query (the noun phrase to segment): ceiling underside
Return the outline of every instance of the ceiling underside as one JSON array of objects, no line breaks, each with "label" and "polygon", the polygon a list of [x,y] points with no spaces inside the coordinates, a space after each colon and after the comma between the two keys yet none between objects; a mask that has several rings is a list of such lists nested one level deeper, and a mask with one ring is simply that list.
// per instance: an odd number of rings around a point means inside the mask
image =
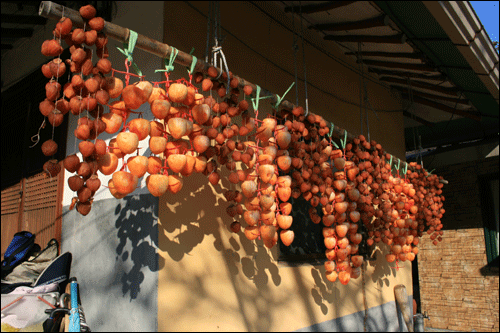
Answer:
[{"label": "ceiling underside", "polygon": [[34,1],[1,1],[1,52],[2,58],[6,52],[11,50],[21,42],[29,40],[37,27],[43,26],[47,23],[47,19],[42,17],[38,16],[38,9],[40,2]]},{"label": "ceiling underside", "polygon": [[[317,31],[323,40],[336,43],[347,56],[354,58],[368,68],[368,72],[375,74],[379,81],[386,84],[392,89],[401,93],[401,97],[406,100],[403,113],[405,117],[405,135],[407,152],[413,150],[420,145],[424,148],[433,147],[498,136],[498,97],[495,99],[445,32],[421,1],[370,1],[278,1],[277,3],[289,16],[302,14],[308,29]],[[495,62],[498,68],[498,56]]]}]

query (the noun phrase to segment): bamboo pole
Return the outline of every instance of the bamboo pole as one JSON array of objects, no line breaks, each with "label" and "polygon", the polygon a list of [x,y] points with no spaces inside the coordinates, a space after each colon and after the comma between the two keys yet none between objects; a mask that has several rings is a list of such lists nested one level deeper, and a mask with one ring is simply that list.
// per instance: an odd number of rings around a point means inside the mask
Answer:
[{"label": "bamboo pole", "polygon": [[[42,1],[39,8],[39,15],[46,18],[57,20],[64,16],[70,18],[74,27],[84,28],[84,21],[78,11],[66,7],[55,3],[51,1]],[[140,34],[139,33],[135,47],[162,58],[169,58],[172,51],[173,47],[167,44],[159,42]],[[124,43],[128,41],[130,30],[112,23],[105,21],[104,27],[102,32],[110,38]],[[334,127],[332,135],[338,138],[343,138],[347,132],[347,140],[352,141],[356,136],[337,126],[331,123],[325,119],[328,128]],[[192,65],[193,58],[191,55],[178,49],[178,53],[174,63],[187,67]],[[212,65],[205,63],[202,59],[198,59],[193,71],[198,71],[207,74],[208,68]],[[234,78],[238,79],[238,86],[242,88],[247,85],[251,87],[255,93],[257,87],[256,85],[238,76],[233,74]],[[275,104],[278,99],[277,95],[265,89],[261,88],[260,97],[270,97],[271,103]],[[295,108],[294,104],[287,100],[283,100],[279,106],[289,110]],[[402,165],[407,162],[393,156],[393,163],[400,161]],[[218,75],[223,71],[218,68],[216,68]],[[414,170],[414,168],[408,165],[408,170]]]}]

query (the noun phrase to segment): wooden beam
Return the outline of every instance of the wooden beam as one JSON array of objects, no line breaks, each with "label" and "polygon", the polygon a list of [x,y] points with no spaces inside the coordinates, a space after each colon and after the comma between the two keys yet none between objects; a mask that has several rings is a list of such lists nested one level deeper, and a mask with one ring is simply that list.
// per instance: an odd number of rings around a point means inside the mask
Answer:
[{"label": "wooden beam", "polygon": [[402,63],[396,62],[389,62],[373,60],[368,60],[370,59],[364,60],[363,58],[363,63],[369,66],[378,66],[391,68],[404,69],[417,71],[430,72],[434,72],[437,70],[436,69],[425,64]]},{"label": "wooden beam", "polygon": [[352,42],[356,43],[360,42],[369,43],[374,43],[397,44],[402,44],[406,42],[406,37],[402,34],[395,35],[380,36],[362,35],[328,35],[324,36],[324,40],[334,41],[339,42]]},{"label": "wooden beam", "polygon": [[[443,87],[434,85],[424,82],[412,80],[410,80],[410,83],[412,87],[417,87],[434,91],[449,95],[455,97],[456,97],[458,92],[458,88],[454,87]],[[394,78],[390,77],[380,77],[379,80],[382,81],[386,82],[395,83],[408,86],[408,84],[407,80]]]},{"label": "wooden beam", "polygon": [[385,26],[387,22],[386,23],[387,15],[382,15],[376,17],[364,20],[357,21],[351,22],[333,23],[319,24],[310,26],[309,29],[313,29],[323,31],[337,31],[354,30],[371,28],[376,27]]},{"label": "wooden beam", "polygon": [[[398,52],[380,52],[374,51],[372,52],[361,52],[361,56],[364,57],[372,57],[370,56],[379,57],[396,58],[417,59],[422,59],[423,55],[422,53],[418,53]],[[359,53],[355,52],[346,52],[345,55],[356,55]]]},{"label": "wooden beam", "polygon": [[[452,98],[438,95],[430,94],[414,90],[412,90],[412,94],[414,95],[418,95],[418,96],[430,98],[444,100],[449,102],[458,103],[458,104],[470,106],[469,101],[466,99]],[[398,86],[391,85],[392,88],[401,92],[402,93],[408,93],[408,87]]]},{"label": "wooden beam", "polygon": [[349,5],[357,1],[328,1],[328,2],[316,4],[310,4],[299,6],[301,5],[289,6],[285,7],[284,12],[291,12],[292,10],[296,13],[300,12],[304,14],[308,14],[325,11]]},{"label": "wooden beam", "polygon": [[378,76],[384,75],[399,76],[405,78],[409,77],[412,78],[417,78],[429,80],[435,80],[441,82],[447,80],[446,76],[442,74],[433,75],[429,75],[421,73],[410,72],[402,71],[394,71],[376,68],[369,67],[368,72],[376,73]]},{"label": "wooden beam", "polygon": [[[440,104],[436,102],[417,96],[413,96],[413,101],[417,103],[429,106],[449,113],[454,114],[471,119],[475,120],[476,121],[481,121],[481,115],[475,114],[450,107],[446,105]],[[402,94],[404,98],[409,99],[409,98],[408,94]]]}]

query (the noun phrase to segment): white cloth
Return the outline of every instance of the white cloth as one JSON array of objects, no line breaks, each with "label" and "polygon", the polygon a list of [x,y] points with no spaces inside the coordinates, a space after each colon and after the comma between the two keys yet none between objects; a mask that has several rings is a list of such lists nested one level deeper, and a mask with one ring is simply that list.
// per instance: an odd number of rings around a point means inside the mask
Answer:
[{"label": "white cloth", "polygon": [[44,312],[45,310],[51,308],[50,306],[38,298],[39,297],[46,301],[54,306],[58,304],[60,294],[55,290],[58,290],[58,283],[54,283],[46,285],[35,287],[36,288],[23,286],[18,287],[8,294],[1,294],[1,304],[2,308],[14,301],[20,297],[23,297],[16,302],[10,305],[1,311],[1,319],[2,325],[7,324],[17,329],[20,329],[40,323],[42,323],[50,316]]}]

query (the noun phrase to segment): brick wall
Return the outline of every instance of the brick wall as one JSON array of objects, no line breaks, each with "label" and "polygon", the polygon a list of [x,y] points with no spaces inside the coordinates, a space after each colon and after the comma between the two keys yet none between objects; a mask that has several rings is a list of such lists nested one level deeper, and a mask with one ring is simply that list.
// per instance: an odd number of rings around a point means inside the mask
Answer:
[{"label": "brick wall", "polygon": [[444,230],[443,241],[435,247],[427,234],[422,237],[418,261],[420,292],[422,312],[427,311],[430,319],[425,322],[426,327],[464,331],[499,331],[499,281],[498,270],[492,274],[483,275],[487,261],[478,180],[478,176],[498,172],[499,165],[498,156],[484,160],[449,166],[436,172],[450,182],[442,189],[446,199],[444,207],[446,211],[443,218]]}]

